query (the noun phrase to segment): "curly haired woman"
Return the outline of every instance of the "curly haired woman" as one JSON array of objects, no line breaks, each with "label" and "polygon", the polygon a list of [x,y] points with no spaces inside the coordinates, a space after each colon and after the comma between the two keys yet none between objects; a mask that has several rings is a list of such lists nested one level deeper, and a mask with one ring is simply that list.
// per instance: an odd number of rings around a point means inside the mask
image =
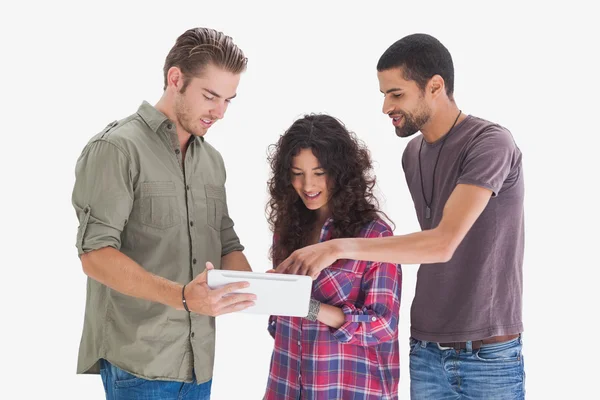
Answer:
[{"label": "curly haired woman", "polygon": [[[268,330],[275,340],[265,399],[281,400],[286,399],[396,399],[399,376],[398,325],[401,288],[401,268],[397,264],[368,262],[357,260],[339,260],[319,274],[313,282],[310,310],[307,318],[270,316]],[[336,238],[351,237],[370,238],[392,236],[392,230],[382,218],[372,191],[376,180],[370,176],[371,164],[369,152],[341,122],[329,115],[307,115],[293,123],[277,143],[269,159],[273,174],[268,184],[271,198],[269,202],[269,219],[274,235],[271,257],[275,266],[295,250],[308,245]]]}]

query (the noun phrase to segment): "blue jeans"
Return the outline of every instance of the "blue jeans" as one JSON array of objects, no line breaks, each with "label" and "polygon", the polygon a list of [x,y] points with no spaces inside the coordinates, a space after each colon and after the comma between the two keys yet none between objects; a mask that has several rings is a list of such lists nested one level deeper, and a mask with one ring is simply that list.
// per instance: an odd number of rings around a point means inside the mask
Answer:
[{"label": "blue jeans", "polygon": [[106,400],[205,400],[209,400],[210,398],[212,380],[202,384],[198,385],[195,380],[191,383],[172,381],[146,380],[135,376],[113,365],[105,360],[101,360],[101,375],[106,395]]},{"label": "blue jeans", "polygon": [[522,339],[519,337],[511,341],[500,343],[484,345],[478,350],[469,349],[457,351],[453,349],[440,348],[438,344],[410,339],[410,374],[411,382],[410,391],[412,400],[428,399],[443,400],[474,399],[497,400],[508,400],[525,399],[525,381],[524,362],[522,352]]}]

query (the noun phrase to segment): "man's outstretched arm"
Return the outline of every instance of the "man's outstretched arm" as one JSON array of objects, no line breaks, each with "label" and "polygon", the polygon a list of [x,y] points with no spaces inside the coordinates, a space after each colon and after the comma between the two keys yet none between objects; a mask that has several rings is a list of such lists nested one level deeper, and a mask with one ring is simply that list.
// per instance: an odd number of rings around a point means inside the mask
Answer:
[{"label": "man's outstretched arm", "polygon": [[350,259],[399,264],[424,264],[445,262],[451,259],[456,249],[487,205],[492,194],[491,190],[477,186],[465,184],[458,184],[445,204],[442,219],[437,227],[433,229],[409,234],[382,238],[352,238],[336,239],[302,248],[294,252],[276,268],[276,272],[291,274],[310,275],[315,279],[321,271],[339,259]]}]

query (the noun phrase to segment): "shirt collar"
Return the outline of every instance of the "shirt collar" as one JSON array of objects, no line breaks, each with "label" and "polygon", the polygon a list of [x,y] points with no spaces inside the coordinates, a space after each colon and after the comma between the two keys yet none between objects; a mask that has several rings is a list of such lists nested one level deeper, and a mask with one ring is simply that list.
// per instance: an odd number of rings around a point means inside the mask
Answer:
[{"label": "shirt collar", "polygon": [[[171,133],[176,135],[176,129],[174,123],[168,119],[168,117],[158,110],[153,106],[146,101],[143,101],[139,107],[137,113],[146,123],[150,127],[152,131],[158,133],[161,127],[167,132]],[[204,142],[204,137],[195,136],[194,139],[197,142]]]},{"label": "shirt collar", "polygon": [[320,241],[324,241],[329,239],[331,235],[331,231],[333,227],[333,218],[329,217],[325,222],[322,227],[321,230]]}]

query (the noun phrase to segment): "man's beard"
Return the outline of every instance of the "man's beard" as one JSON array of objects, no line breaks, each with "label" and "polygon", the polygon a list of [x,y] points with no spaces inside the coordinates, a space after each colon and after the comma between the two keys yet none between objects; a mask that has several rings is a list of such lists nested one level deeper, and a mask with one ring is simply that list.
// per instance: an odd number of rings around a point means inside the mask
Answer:
[{"label": "man's beard", "polygon": [[423,112],[421,112],[416,115],[408,114],[399,110],[398,114],[402,115],[403,119],[403,125],[395,127],[396,136],[404,138],[409,137],[420,131],[423,126],[429,121],[430,115],[427,110],[423,110]]},{"label": "man's beard", "polygon": [[183,128],[184,131],[191,135],[196,136],[201,136],[205,135],[207,130],[200,126],[194,127],[193,122],[189,116],[190,115],[189,110],[185,102],[185,98],[182,94],[176,101],[175,108],[175,116],[179,125]]}]

